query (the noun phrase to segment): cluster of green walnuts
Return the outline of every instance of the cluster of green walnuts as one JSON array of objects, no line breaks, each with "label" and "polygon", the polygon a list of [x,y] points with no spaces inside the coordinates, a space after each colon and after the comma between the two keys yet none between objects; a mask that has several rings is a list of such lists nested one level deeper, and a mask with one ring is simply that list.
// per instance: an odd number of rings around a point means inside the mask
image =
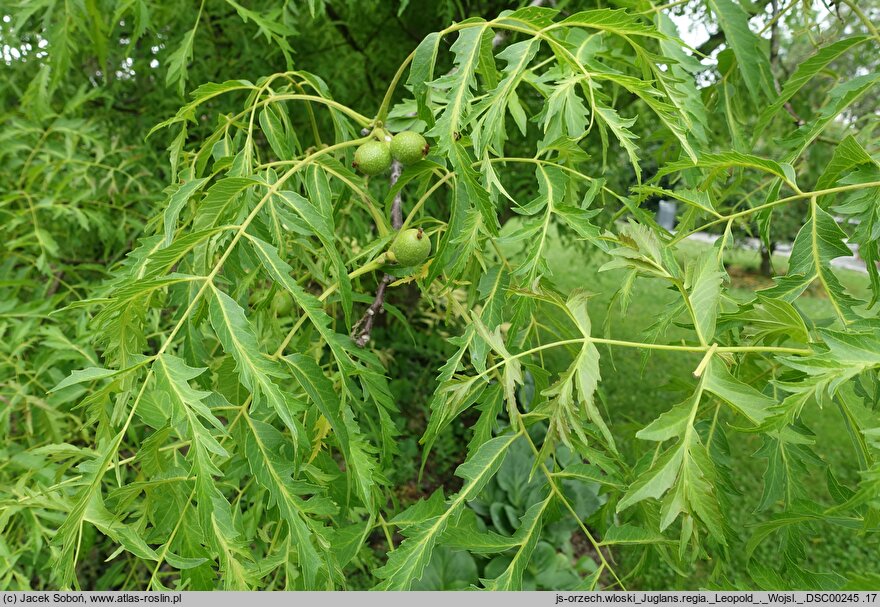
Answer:
[{"label": "cluster of green walnuts", "polygon": [[[423,159],[431,148],[422,135],[413,131],[403,131],[392,136],[379,128],[375,139],[359,146],[355,152],[353,167],[368,176],[378,175],[388,170],[391,166],[393,158],[404,165],[410,165]],[[403,230],[394,240],[385,255],[386,261],[405,267],[421,265],[430,256],[431,246],[429,237],[420,228]]]},{"label": "cluster of green walnuts", "polygon": [[[374,176],[389,170],[394,159],[404,165],[409,165],[424,159],[431,147],[422,135],[413,131],[403,131],[393,136],[382,128],[374,130],[373,139],[359,146],[355,152],[353,167],[368,176]],[[420,228],[411,228],[400,231],[378,263],[393,264],[402,268],[413,268],[421,265],[428,259],[432,248],[429,236]],[[269,307],[276,316],[288,315],[293,306],[293,298],[285,291],[279,291],[274,294]]]},{"label": "cluster of green walnuts", "polygon": [[353,166],[365,175],[372,176],[385,172],[391,167],[392,158],[404,165],[412,164],[424,158],[427,154],[430,148],[424,137],[420,134],[412,131],[403,131],[390,138],[390,143],[386,139],[370,141],[359,146],[355,153]]}]

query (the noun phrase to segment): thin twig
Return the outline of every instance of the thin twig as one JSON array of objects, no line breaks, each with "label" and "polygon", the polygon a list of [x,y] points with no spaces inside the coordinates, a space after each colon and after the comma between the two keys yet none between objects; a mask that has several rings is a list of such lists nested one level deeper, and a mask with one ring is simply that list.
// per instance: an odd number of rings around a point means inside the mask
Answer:
[{"label": "thin twig", "polygon": [[[393,229],[398,230],[402,227],[403,222],[402,205],[402,190],[397,192],[393,200],[391,208],[391,221]],[[403,171],[403,165],[395,159],[392,163],[389,182],[392,189],[399,179]]]},{"label": "thin twig", "polygon": [[369,341],[372,329],[376,318],[379,314],[384,313],[384,298],[387,287],[394,277],[386,273],[379,282],[374,300],[361,319],[355,325],[353,329],[356,345],[364,348]]},{"label": "thin twig", "polygon": [[55,270],[53,280],[48,289],[46,293],[46,298],[53,296],[57,292],[64,274],[64,270]]}]

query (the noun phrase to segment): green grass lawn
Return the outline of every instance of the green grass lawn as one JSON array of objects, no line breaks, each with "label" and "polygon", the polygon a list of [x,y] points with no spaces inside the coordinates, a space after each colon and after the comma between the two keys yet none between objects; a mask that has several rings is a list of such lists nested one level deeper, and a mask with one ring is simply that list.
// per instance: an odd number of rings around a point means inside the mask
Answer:
[{"label": "green grass lawn", "polygon": [[[699,356],[685,353],[653,353],[643,366],[641,350],[618,348],[611,354],[605,349],[601,350],[602,357],[600,390],[607,406],[611,429],[630,460],[634,462],[635,432],[682,399],[688,384],[694,384],[692,372],[699,362]],[[755,513],[761,495],[766,461],[754,455],[762,443],[759,437],[727,428],[735,468],[733,479],[742,495],[732,502],[730,525],[737,533],[728,558],[735,572],[729,581],[749,585],[746,569],[745,543],[751,535],[749,527],[768,518],[769,512]],[[595,334],[601,331],[610,296],[621,284],[623,272],[598,273],[599,258],[579,265],[572,256],[577,254],[555,241],[551,265],[554,283],[564,292],[580,287],[597,294],[591,302],[591,315]],[[851,569],[869,570],[876,566],[876,546],[865,546],[856,534],[837,527],[817,527],[812,534],[802,566],[810,570],[846,572]],[[844,482],[852,483],[857,479],[856,456],[838,410],[821,410],[815,405],[805,410],[804,421],[815,433],[816,452]],[[613,338],[644,341],[644,331],[655,319],[658,310],[678,296],[657,280],[638,279],[626,317],[621,318],[617,304],[613,308]],[[696,589],[710,583],[712,563],[701,562],[683,577],[662,564],[648,567],[629,584],[633,589]],[[725,259],[732,278],[730,296],[741,301],[752,299],[754,288],[762,288],[772,283],[755,275],[759,260],[757,252],[734,249]],[[833,320],[833,309],[821,291],[810,289],[796,303],[807,314],[830,324]],[[811,470],[810,483],[804,490],[808,497],[820,503],[829,502],[824,471],[817,467]],[[868,289],[867,276],[853,272],[836,270],[839,279],[853,294],[864,297]],[[685,241],[680,248],[681,261],[704,250],[708,245]],[[614,555],[625,572],[637,556],[635,551],[623,551]],[[770,541],[758,549],[758,557],[771,564],[776,558]],[[691,337],[688,332],[673,326],[668,335],[669,340]],[[743,422],[726,411],[721,422]],[[785,259],[776,259],[777,272],[785,271]]]}]

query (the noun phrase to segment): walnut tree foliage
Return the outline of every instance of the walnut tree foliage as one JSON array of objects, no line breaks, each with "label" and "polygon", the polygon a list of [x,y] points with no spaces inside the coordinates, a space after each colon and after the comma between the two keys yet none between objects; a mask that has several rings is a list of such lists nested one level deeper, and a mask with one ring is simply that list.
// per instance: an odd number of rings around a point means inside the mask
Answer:
[{"label": "walnut tree foliage", "polygon": [[[6,238],[0,304],[2,427],[7,437],[0,446],[0,581],[7,588],[341,589],[355,586],[410,590],[448,549],[504,559],[478,587],[518,591],[533,560],[545,557],[552,526],[567,519],[588,544],[597,566],[573,588],[627,588],[639,569],[659,561],[680,572],[705,563],[718,587],[839,588],[863,585],[873,572],[814,571],[804,565],[808,538],[844,527],[875,547],[880,519],[880,326],[877,315],[880,286],[880,169],[876,128],[878,13],[873,4],[844,0],[830,11],[792,0],[767,17],[811,36],[781,41],[797,61],[783,74],[760,27],[737,0],[660,4],[647,0],[545,3],[541,6],[437,8],[436,27],[383,57],[361,52],[365,72],[341,71],[331,49],[304,55],[310,27],[333,28],[348,50],[371,44],[352,3],[204,3],[178,13],[159,2],[73,3],[42,1],[17,5],[3,38],[49,51],[11,61],[4,111],[0,204]],[[422,468],[430,465],[450,429],[468,422],[468,443],[454,482],[402,504],[394,479],[401,462],[400,438],[415,405],[396,398],[389,372],[397,341],[428,342],[444,334],[450,354],[438,362],[421,445]],[[685,399],[637,429],[600,389],[616,350],[684,356],[691,364]],[[733,292],[723,262],[737,231],[756,229],[766,243],[774,240],[774,215],[792,210],[799,219],[787,270],[747,299]],[[474,510],[513,451],[528,460],[529,503],[505,533],[476,524]],[[421,132],[431,144],[429,155],[396,176],[363,177],[351,165],[357,146],[405,128]],[[738,465],[728,445],[745,435],[761,437],[766,465],[757,524],[742,530],[729,523]],[[588,264],[624,275],[600,324],[592,284],[566,292],[557,286],[551,260],[563,247],[566,264]],[[404,228],[422,228],[434,244],[429,262],[405,272],[386,263],[385,253],[396,232],[391,210],[401,196]],[[851,438],[850,470],[832,470],[803,414],[809,409],[844,422]],[[672,304],[660,306],[640,342],[620,338],[634,290],[647,281],[676,294]],[[724,48],[705,66],[679,37],[669,13],[686,8],[712,25]],[[854,242],[868,267],[869,299],[846,291],[830,262],[851,254]],[[385,298],[385,328],[360,347],[352,338],[379,289]],[[647,207],[659,198],[676,200],[684,209],[675,234],[658,226]],[[715,245],[690,258],[676,255],[687,234],[720,231]],[[808,289],[821,291],[834,316],[814,315],[801,304]],[[589,487],[602,504],[585,517],[577,504],[577,487]],[[120,37],[136,57],[134,74],[118,69]],[[413,6],[403,3],[383,27],[404,29]],[[818,476],[827,486],[828,504],[806,499]],[[278,315],[271,302],[279,292],[293,299],[292,311]],[[73,64],[86,66],[90,78],[64,77]],[[727,568],[734,554],[746,557],[746,573]],[[114,129],[114,115],[136,113]],[[853,70],[853,56],[874,68]]]}]

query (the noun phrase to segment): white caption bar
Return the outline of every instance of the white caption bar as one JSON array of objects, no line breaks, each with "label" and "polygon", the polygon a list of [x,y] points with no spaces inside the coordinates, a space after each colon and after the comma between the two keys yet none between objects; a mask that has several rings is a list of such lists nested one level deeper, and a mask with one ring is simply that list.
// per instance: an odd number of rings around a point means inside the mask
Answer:
[{"label": "white caption bar", "polygon": [[630,605],[720,605],[724,607],[754,605],[835,605],[876,604],[880,607],[880,592],[718,592],[714,591],[692,592],[507,592],[501,593],[473,592],[185,592],[93,592],[6,591],[1,593],[3,606],[29,607],[39,605],[57,605],[78,604],[99,606],[105,604],[146,604],[188,607],[257,607],[288,607],[295,605],[354,605],[366,607],[408,607],[426,602],[446,605],[453,599],[456,607],[485,607],[495,605],[507,607],[549,607],[579,604]]}]

